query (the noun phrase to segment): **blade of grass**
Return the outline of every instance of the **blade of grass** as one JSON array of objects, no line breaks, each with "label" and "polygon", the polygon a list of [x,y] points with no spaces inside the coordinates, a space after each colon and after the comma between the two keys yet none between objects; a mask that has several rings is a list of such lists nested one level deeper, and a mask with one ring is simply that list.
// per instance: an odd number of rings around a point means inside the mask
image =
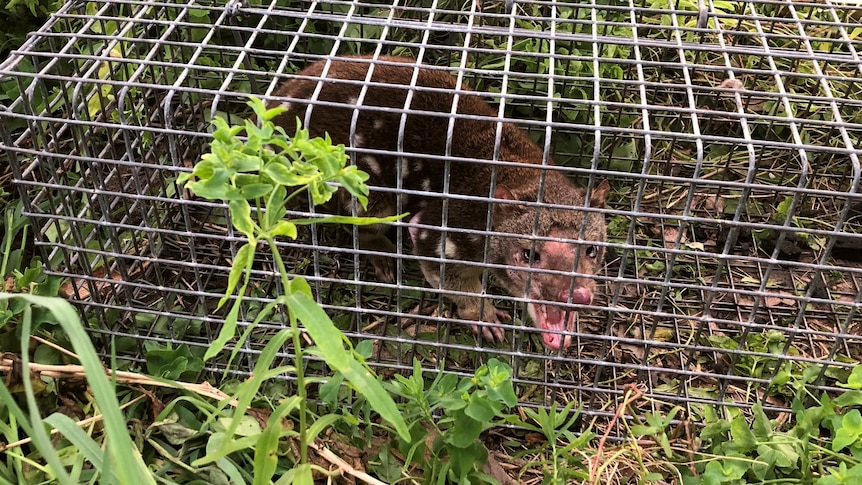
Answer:
[{"label": "blade of grass", "polygon": [[[40,306],[52,313],[68,337],[85,370],[90,387],[97,404],[102,413],[108,453],[113,468],[117,470],[117,481],[122,484],[155,484],[155,481],[132,442],[116,396],[116,392],[103,367],[76,311],[70,303],[60,298],[20,294],[0,294],[0,300],[20,298],[33,305]],[[41,424],[41,420],[29,380],[24,379],[25,386],[29,386],[28,401],[34,421],[33,432],[34,444],[37,438],[42,442],[37,444],[43,453],[47,452],[46,458],[55,470],[61,483],[68,483],[69,478],[51,445],[47,433]],[[29,357],[27,349],[31,331],[31,310],[28,306],[22,330],[22,361],[27,358],[24,364],[24,375],[29,375]]]},{"label": "blade of grass", "polygon": [[[230,452],[228,446],[238,427],[242,418],[264,381],[274,374],[276,375],[284,369],[280,367],[274,370],[269,368],[286,341],[293,335],[289,329],[284,329],[275,334],[265,347],[259,356],[250,379],[240,384],[236,393],[238,397],[234,412],[234,416],[224,434],[228,437],[220,450],[192,462],[192,466],[200,467],[226,455]],[[221,410],[226,403],[220,403]]]},{"label": "blade of grass", "polygon": [[[62,485],[73,485],[73,481],[67,472],[44,427],[30,378],[29,366],[30,362],[28,342],[32,325],[32,305],[27,305],[24,309],[22,316],[22,351],[21,355],[23,382],[27,404],[30,412],[30,417],[33,427],[31,436],[35,445],[44,459],[52,469],[55,479]],[[4,295],[0,294],[0,298],[10,297],[13,295]]]},{"label": "blade of grass", "polygon": [[254,460],[254,480],[253,485],[269,485],[277,467],[278,461],[278,448],[283,428],[282,419],[298,407],[297,399],[287,399],[278,406],[268,419],[266,427],[255,445]]},{"label": "blade of grass", "polygon": [[[29,420],[10,393],[2,379],[0,379],[0,401],[5,407],[9,413],[9,432],[4,432],[7,438],[6,443],[12,443],[18,441],[17,427],[20,425],[24,435],[31,437],[34,435]],[[26,458],[22,455],[14,458],[15,473],[19,480],[19,484],[25,483],[24,480],[22,461]],[[7,450],[4,452],[8,455],[11,451]]]},{"label": "blade of grass", "polygon": [[[406,441],[410,441],[410,432],[394,401],[375,377],[363,364],[354,358],[344,346],[343,335],[332,322],[326,313],[309,295],[306,291],[294,291],[284,297],[291,312],[294,312],[305,327],[320,351],[319,353],[334,370],[339,372],[366,398],[373,409],[394,426],[400,437]],[[293,284],[302,284],[300,279],[295,279]]]},{"label": "blade of grass", "polygon": [[[44,422],[52,426],[56,429],[73,445],[77,447],[87,460],[89,460],[96,469],[103,470],[104,464],[104,453],[97,442],[86,433],[74,422],[68,416],[58,413],[54,413],[44,419]],[[108,472],[111,474],[105,478],[111,482],[116,482],[116,477],[113,472]]]}]

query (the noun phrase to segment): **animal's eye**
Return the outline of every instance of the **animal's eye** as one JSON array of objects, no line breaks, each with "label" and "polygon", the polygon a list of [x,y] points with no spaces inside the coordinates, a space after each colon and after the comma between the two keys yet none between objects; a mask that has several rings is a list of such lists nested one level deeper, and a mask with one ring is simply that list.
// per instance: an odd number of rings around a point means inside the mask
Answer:
[{"label": "animal's eye", "polygon": [[[522,250],[522,257],[525,262],[529,262],[530,261],[531,251],[529,248]],[[539,253],[533,253],[533,262],[539,262],[540,258]]]},{"label": "animal's eye", "polygon": [[587,247],[586,252],[587,257],[594,259],[598,256],[598,247],[594,245],[592,245]]}]

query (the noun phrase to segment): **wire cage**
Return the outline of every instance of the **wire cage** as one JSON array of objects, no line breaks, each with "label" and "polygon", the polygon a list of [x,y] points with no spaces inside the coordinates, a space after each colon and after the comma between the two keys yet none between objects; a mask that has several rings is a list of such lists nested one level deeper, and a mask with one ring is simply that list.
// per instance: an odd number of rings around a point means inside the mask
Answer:
[{"label": "wire cage", "polygon": [[[0,81],[10,101],[1,113],[0,135],[29,214],[38,225],[38,246],[50,273],[68,277],[62,291],[82,309],[95,343],[109,356],[112,340],[123,366],[142,367],[147,350],[185,345],[197,356],[217,334],[225,312],[216,308],[242,237],[231,229],[226,206],[194,198],[175,183],[207,150],[213,116],[247,119],[249,94],[280,102],[275,90],[313,62],[349,55],[400,55],[446,70],[490,104],[501,120],[518,125],[581,186],[594,188],[607,179],[612,188],[605,214],[607,225],[607,260],[597,276],[596,300],[579,314],[568,350],[549,352],[525,315],[525,298],[507,295],[486,279],[484,289],[511,318],[504,343],[481,341],[458,319],[443,291],[426,283],[412,254],[405,224],[395,224],[400,274],[395,284],[377,282],[350,232],[320,226],[309,240],[283,241],[282,253],[311,283],[318,300],[350,338],[375,341],[372,364],[384,373],[410,370],[414,357],[427,369],[467,374],[491,356],[512,364],[521,401],[536,405],[576,399],[591,416],[611,416],[630,383],[645,391],[644,410],[680,404],[694,418],[711,405],[747,408],[760,401],[770,413],[789,410],[793,376],[806,375],[805,386],[830,391],[862,355],[862,204],[859,155],[862,132],[862,7],[836,1],[630,1],[617,2],[341,1],[207,2],[109,0],[97,2],[69,2],[0,67]],[[255,264],[246,322],[278,290],[271,263],[262,259]],[[249,371],[267,333],[286,322],[266,321],[240,352]]]}]

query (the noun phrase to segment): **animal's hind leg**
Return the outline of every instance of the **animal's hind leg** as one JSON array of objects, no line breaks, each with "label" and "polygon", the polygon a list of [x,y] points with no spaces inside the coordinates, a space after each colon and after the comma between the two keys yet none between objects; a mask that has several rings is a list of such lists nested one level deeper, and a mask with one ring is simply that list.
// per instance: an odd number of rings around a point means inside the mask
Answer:
[{"label": "animal's hind leg", "polygon": [[[396,248],[389,238],[385,237],[385,232],[389,227],[379,224],[369,226],[363,226],[358,229],[359,239],[359,247],[364,251],[370,251],[383,252],[393,254],[396,252]],[[393,283],[395,280],[395,262],[393,257],[385,255],[367,255],[368,260],[374,269],[377,280],[386,283]]]}]

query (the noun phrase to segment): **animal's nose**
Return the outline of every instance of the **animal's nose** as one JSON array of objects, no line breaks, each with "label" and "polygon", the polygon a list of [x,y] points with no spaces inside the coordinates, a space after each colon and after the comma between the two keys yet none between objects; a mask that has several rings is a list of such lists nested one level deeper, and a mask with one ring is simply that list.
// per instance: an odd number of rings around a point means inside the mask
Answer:
[{"label": "animal's nose", "polygon": [[570,295],[569,290],[564,290],[560,295],[559,301],[564,302],[570,302],[570,298],[572,304],[589,305],[592,301],[593,296],[591,291],[587,288],[583,287],[576,287]]}]

